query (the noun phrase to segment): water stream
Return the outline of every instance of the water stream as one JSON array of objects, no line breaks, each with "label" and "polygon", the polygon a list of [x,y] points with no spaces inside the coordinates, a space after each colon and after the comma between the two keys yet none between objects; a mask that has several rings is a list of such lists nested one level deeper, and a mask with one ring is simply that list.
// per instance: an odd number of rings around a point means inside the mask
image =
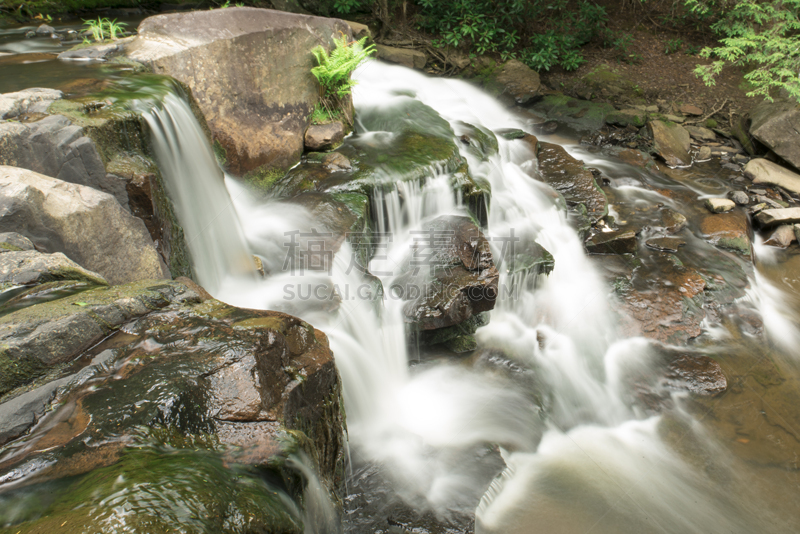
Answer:
[{"label": "water stream", "polygon": [[[445,524],[477,509],[476,533],[578,532],[794,532],[800,515],[797,445],[774,445],[796,434],[790,428],[798,422],[798,405],[775,405],[786,434],[764,430],[765,438],[745,437],[732,421],[736,406],[753,407],[773,394],[759,385],[753,369],[768,361],[779,373],[785,398],[797,398],[798,305],[786,298],[787,288],[759,270],[753,271],[741,306],[761,312],[773,348],[765,350],[760,337],[744,334],[735,319],[707,328],[696,349],[719,356],[732,384],[723,401],[697,400],[677,391],[664,415],[646,413],[630,404],[628,375],[655,373],[653,344],[644,338],[627,335],[620,324],[618,306],[608,282],[608,265],[589,257],[552,190],[530,177],[536,170],[534,154],[524,144],[498,137],[499,153],[483,161],[464,149],[471,173],[491,184],[492,195],[486,234],[499,258],[502,240],[514,232],[523,247],[535,241],[552,253],[556,267],[548,277],[501,271],[500,287],[516,287],[520,290],[499,300],[488,324],[477,331],[478,344],[491,356],[481,364],[444,355],[422,354],[407,342],[401,301],[387,292],[377,311],[375,300],[353,297],[365,281],[350,269],[350,248],[346,242],[335,255],[331,272],[286,270],[286,235],[323,229],[303,207],[273,200],[254,199],[242,185],[222,174],[186,103],[172,94],[146,117],[152,128],[158,159],[186,233],[199,282],[213,295],[235,306],[286,311],[301,317],[328,335],[344,385],[351,464],[346,528],[354,532],[386,532],[386,524],[371,523],[388,502],[400,502],[420,514],[429,513]],[[359,69],[354,97],[357,113],[379,113],[415,100],[431,107],[458,132],[459,120],[493,131],[505,128],[531,129],[531,122],[463,81],[429,78],[408,69],[371,62]],[[467,213],[461,198],[449,185],[448,176],[434,169],[421,183],[393,181],[372,198],[374,217],[385,254],[369,266],[388,289],[408,249],[412,232],[437,215]],[[654,196],[651,184],[661,179],[628,167],[608,155],[570,146],[566,148],[616,180],[620,204]],[[391,143],[391,133],[359,124],[351,143],[377,139]],[[333,307],[327,292],[304,298],[304,287],[333,287],[349,296]],[[699,258],[715,256],[715,249],[698,238],[688,244]],[[380,497],[367,495],[372,477],[379,477]],[[250,256],[261,257],[267,277],[260,278]],[[737,269],[752,269],[739,259],[730,260]],[[758,258],[768,254],[756,246]]]}]

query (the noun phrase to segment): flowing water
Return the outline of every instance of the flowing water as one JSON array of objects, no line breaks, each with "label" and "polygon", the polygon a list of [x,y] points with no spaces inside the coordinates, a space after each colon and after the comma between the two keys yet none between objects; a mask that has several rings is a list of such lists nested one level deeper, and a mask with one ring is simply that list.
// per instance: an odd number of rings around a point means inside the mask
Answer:
[{"label": "flowing water", "polygon": [[[386,293],[377,301],[361,274],[350,268],[353,250],[346,241],[333,257],[329,270],[291,270],[286,241],[298,234],[307,247],[324,228],[305,207],[255,196],[233,178],[225,176],[185,100],[173,93],[143,114],[152,132],[156,155],[185,233],[198,282],[214,296],[235,306],[285,311],[303,318],[328,335],[343,382],[349,440],[350,469],[345,507],[345,530],[353,532],[392,532],[385,516],[394,514],[396,525],[413,525],[421,517],[432,518],[414,532],[455,532],[467,527],[474,512],[476,533],[796,532],[800,519],[800,431],[800,375],[798,371],[800,255],[755,244],[756,270],[748,260],[716,249],[689,231],[682,258],[687,265],[702,264],[728,281],[740,277],[742,288],[731,297],[736,314],[709,318],[691,350],[714,357],[727,373],[729,390],[719,398],[698,397],[675,391],[657,412],[631,403],[632,377],[657,376],[657,346],[628,330],[612,282],[626,267],[613,258],[589,257],[558,196],[535,177],[536,157],[527,144],[498,137],[498,154],[482,159],[462,147],[472,175],[492,186],[485,231],[497,260],[503,256],[503,244],[513,234],[523,250],[537,243],[552,253],[555,267],[550,276],[501,269],[500,296],[489,323],[478,330],[479,356],[460,358],[408,344],[402,301],[389,291],[417,231],[429,220],[445,214],[467,214],[467,208],[444,169],[429,168],[423,181],[407,181],[388,172],[370,202],[376,234],[383,237],[369,270],[380,278]],[[356,133],[345,142],[391,146],[395,138],[389,123],[358,118],[391,115],[414,100],[433,108],[457,133],[464,122],[492,131],[515,128],[531,131],[533,119],[509,110],[494,99],[462,81],[429,78],[408,69],[370,62],[356,72]],[[674,193],[704,195],[721,182],[687,174],[671,180],[623,164],[607,152],[582,148],[566,133],[558,138],[573,155],[602,170],[611,182],[611,211],[621,217],[634,207],[656,202],[679,207]],[[307,464],[296,465],[308,482],[306,501],[315,518],[306,521],[306,532],[333,532],[337,520]],[[763,317],[764,331],[748,329],[744,318],[749,311]],[[642,253],[641,262],[658,278],[658,257]],[[252,256],[261,259],[266,276],[258,275]]]}]

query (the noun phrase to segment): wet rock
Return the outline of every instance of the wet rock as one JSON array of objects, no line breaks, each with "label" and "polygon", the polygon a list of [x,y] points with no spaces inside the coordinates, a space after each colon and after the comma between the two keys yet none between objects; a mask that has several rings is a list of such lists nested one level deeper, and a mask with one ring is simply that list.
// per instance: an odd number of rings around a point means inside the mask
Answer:
[{"label": "wet rock", "polygon": [[777,164],[762,158],[758,158],[749,161],[744,169],[745,176],[751,179],[755,185],[775,185],[783,188],[800,196],[800,174],[795,173]]},{"label": "wet rock", "polygon": [[427,62],[427,55],[419,50],[399,48],[378,44],[376,46],[377,54],[377,58],[381,60],[402,65],[406,67],[420,70],[424,68]]},{"label": "wet rock", "polygon": [[646,241],[646,246],[652,249],[667,252],[676,253],[680,247],[685,246],[686,242],[682,239],[671,237],[664,237],[660,238],[653,238]]},{"label": "wet rock", "polygon": [[625,149],[620,151],[617,156],[626,163],[642,168],[649,168],[654,167],[655,163],[650,156],[636,149]]},{"label": "wet rock", "polygon": [[782,209],[768,209],[760,211],[755,218],[759,225],[763,228],[769,228],[780,225],[800,223],[800,208],[786,208]]},{"label": "wet rock", "polygon": [[124,52],[125,46],[135,38],[133,36],[110,43],[99,43],[90,46],[73,49],[62,52],[56,57],[61,60],[107,60],[120,55]]},{"label": "wet rock", "polygon": [[611,104],[597,103],[576,99],[563,95],[547,95],[532,106],[533,110],[549,119],[568,124],[579,130],[593,132],[601,128],[605,123],[605,119],[607,115],[616,111]]},{"label": "wet rock", "polygon": [[772,102],[763,101],[750,111],[749,117],[751,121],[750,130],[751,135],[796,169],[800,169],[800,136],[797,125],[800,124],[800,110],[796,101],[778,99]]},{"label": "wet rock", "polygon": [[720,365],[709,357],[686,354],[680,356],[669,362],[663,381],[664,386],[670,389],[685,390],[698,395],[709,396],[715,396],[725,392],[727,388],[727,379]]},{"label": "wet rock", "polygon": [[644,126],[647,122],[647,113],[636,109],[624,109],[608,114],[606,117],[606,122],[613,125],[623,127],[630,125],[640,128]]},{"label": "wet rock", "polygon": [[583,166],[583,162],[570,156],[562,146],[539,141],[538,159],[539,169],[539,178],[563,195],[569,206],[575,206],[583,204],[591,221],[595,222],[607,214],[607,202],[606,195],[597,183],[592,172]]},{"label": "wet rock", "polygon": [[750,200],[748,194],[742,191],[732,191],[729,195],[732,201],[736,204],[742,206],[749,204]]},{"label": "wet rock", "polygon": [[684,104],[679,107],[679,112],[683,114],[683,115],[700,116],[704,113],[699,107],[689,104]]},{"label": "wet rock", "polygon": [[318,125],[314,124],[310,125],[306,131],[304,139],[305,149],[313,151],[325,151],[334,148],[342,143],[345,133],[345,126],[339,121],[330,123]]},{"label": "wet rock", "polygon": [[[254,8],[231,7],[226,9],[207,10],[150,17],[139,25],[137,38],[126,46],[126,56],[149,66],[158,74],[170,75],[189,86],[203,113],[214,137],[225,150],[231,172],[241,175],[265,165],[274,168],[287,169],[299,161],[304,148],[304,134],[309,122],[308,117],[319,98],[317,81],[308,73],[315,64],[310,50],[321,44],[333,48],[333,38],[343,34],[351,38],[351,28],[343,21]],[[237,61],[224,61],[234,56]]]},{"label": "wet rock", "polygon": [[445,347],[456,354],[463,354],[472,352],[478,348],[477,342],[474,336],[468,335],[452,338],[444,343]]},{"label": "wet rock", "polygon": [[538,95],[541,84],[539,74],[523,63],[515,59],[511,59],[500,66],[495,75],[496,82],[502,87],[502,94],[510,96],[516,104],[523,105],[528,103]]},{"label": "wet rock", "polygon": [[742,154],[738,153],[737,152],[731,160],[735,163],[741,164],[745,164],[750,161],[750,158]]},{"label": "wet rock", "polygon": [[689,165],[692,161],[688,152],[690,147],[690,137],[688,132],[681,126],[667,122],[657,120],[648,122],[648,129],[654,140],[654,146],[659,155],[663,158],[668,165],[673,166]]},{"label": "wet rock", "polygon": [[691,137],[699,141],[714,141],[716,138],[716,134],[710,129],[698,126],[688,125],[684,127],[689,133]]},{"label": "wet rock", "polygon": [[62,115],[52,115],[35,122],[23,124],[10,122],[0,123],[0,164],[26,169],[67,182],[87,186],[113,195],[122,207],[128,207],[128,198],[125,182],[116,176],[107,173],[101,156],[94,142],[84,134],[84,130]]},{"label": "wet rock", "polygon": [[404,308],[406,320],[422,331],[441,329],[460,324],[477,314],[493,309],[497,297],[499,274],[494,263],[488,242],[479,229],[469,218],[460,216],[441,216],[426,224],[422,230],[433,238],[425,240],[421,235],[412,246],[412,254],[403,265],[404,273],[394,281],[391,290],[400,294],[408,302]]},{"label": "wet rock", "polygon": [[145,279],[169,277],[142,221],[124,210],[113,196],[81,185],[71,184],[30,171],[12,167],[0,166],[0,230],[18,232],[29,238],[39,250],[50,253],[61,252],[84,268],[98,273],[111,283],[116,284]]},{"label": "wet rock", "polygon": [[124,323],[174,302],[197,300],[196,295],[180,284],[166,281],[160,282],[150,280],[111,288],[99,288],[54,301],[37,304],[0,317],[0,342],[3,346],[0,361],[0,395],[27,383],[47,373],[53,366],[71,361]]},{"label": "wet rock", "polygon": [[[467,150],[480,160],[485,161],[492,156],[498,153],[499,147],[497,138],[494,132],[481,127],[477,127],[473,125],[462,121],[459,121],[454,124],[454,129],[455,133],[467,147]],[[523,136],[528,134],[516,129],[516,132],[522,132]]]},{"label": "wet rock", "polygon": [[323,158],[322,163],[328,170],[335,171],[345,171],[352,170],[352,165],[349,159],[341,153],[334,152],[329,154],[328,154]]},{"label": "wet rock", "polygon": [[56,30],[53,27],[46,24],[41,24],[40,26],[36,28],[35,32],[39,35],[49,35],[55,33]]},{"label": "wet rock", "polygon": [[636,233],[632,231],[619,231],[617,232],[601,232],[594,235],[585,243],[586,250],[591,254],[634,254],[637,249]]},{"label": "wet rock", "polygon": [[15,232],[4,232],[0,234],[0,253],[10,251],[25,251],[34,250],[34,245],[29,239]]},{"label": "wet rock", "polygon": [[736,204],[733,200],[721,198],[710,198],[705,200],[704,205],[710,212],[715,213],[724,213],[733,210]]},{"label": "wet rock", "polygon": [[668,233],[673,234],[680,232],[687,224],[687,220],[684,215],[670,208],[663,208],[661,211],[662,222]]},{"label": "wet rock", "polygon": [[11,93],[7,93],[0,95],[0,119],[5,119],[14,118],[27,113],[44,113],[54,101],[61,99],[63,95],[61,91],[53,89],[39,88],[31,88],[22,91]]},{"label": "wet rock", "polygon": [[790,244],[796,240],[795,231],[795,227],[792,225],[783,225],[775,229],[770,236],[763,244],[783,248],[787,248]]},{"label": "wet rock", "polygon": [[697,160],[704,161],[710,159],[712,155],[712,151],[710,147],[706,146],[704,146],[699,149],[697,156]]},{"label": "wet rock", "polygon": [[748,256],[751,252],[751,246],[749,234],[747,216],[741,211],[728,212],[728,213],[709,215],[704,217],[700,223],[700,230],[707,240],[713,244],[720,247],[734,250]]},{"label": "wet rock", "polygon": [[6,251],[0,255],[0,287],[19,286],[37,284],[60,280],[68,280],[81,281],[99,285],[107,285],[106,281],[98,274],[84,269],[61,253],[45,254],[32,250],[24,251]]},{"label": "wet rock", "polygon": [[58,388],[68,383],[69,379],[60,379],[49,383],[19,396],[9,401],[0,404],[0,446],[22,435],[44,416],[46,410],[55,396]]}]

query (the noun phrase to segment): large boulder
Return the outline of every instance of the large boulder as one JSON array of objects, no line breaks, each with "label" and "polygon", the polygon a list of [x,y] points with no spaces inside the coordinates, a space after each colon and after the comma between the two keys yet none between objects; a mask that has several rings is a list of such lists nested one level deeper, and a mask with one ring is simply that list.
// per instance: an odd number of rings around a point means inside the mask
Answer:
[{"label": "large boulder", "polygon": [[61,280],[83,281],[94,284],[103,285],[108,284],[100,275],[84,269],[61,253],[45,254],[33,250],[23,251],[12,251],[0,250],[0,288],[5,287],[29,285]]},{"label": "large boulder", "polygon": [[128,198],[125,181],[106,172],[103,161],[93,141],[85,135],[82,128],[74,124],[64,116],[52,115],[35,122],[26,124],[15,122],[0,123],[0,164],[27,169],[71,183],[87,186],[114,195],[123,207],[128,207]]},{"label": "large boulder", "polygon": [[99,274],[114,285],[138,280],[169,277],[143,222],[124,210],[112,195],[85,186],[69,183],[20,168],[0,166],[0,231],[19,232],[31,240],[39,250],[50,253],[61,252],[83,267]]},{"label": "large boulder", "polygon": [[657,152],[665,161],[669,166],[679,166],[690,165],[692,161],[689,151],[691,144],[691,138],[689,132],[684,128],[676,123],[655,120],[648,123],[648,129],[653,139],[654,147]]},{"label": "large boulder", "polygon": [[378,44],[376,47],[377,57],[382,60],[393,63],[396,63],[410,68],[423,69],[427,62],[427,56],[422,52],[412,49],[397,48]]},{"label": "large boulder", "polygon": [[319,97],[318,83],[309,70],[316,65],[310,50],[319,45],[332,46],[333,39],[341,35],[351,36],[351,29],[344,21],[262,9],[233,8],[154,16],[143,21],[138,29],[138,38],[126,47],[128,57],[146,64],[155,72],[170,75],[187,85],[196,99],[215,138],[225,150],[231,171],[240,175],[264,165],[286,169],[298,162],[303,151],[303,140],[309,116]]},{"label": "large boulder", "polygon": [[753,184],[764,185],[772,185],[781,187],[796,194],[800,195],[800,175],[766,159],[757,158],[748,162],[744,169],[745,176],[753,180]]},{"label": "large boulder", "polygon": [[777,100],[773,102],[765,101],[756,106],[750,113],[750,134],[794,167],[800,170],[800,107],[796,102],[784,100]]},{"label": "large boulder", "polygon": [[511,97],[516,104],[524,105],[528,103],[538,96],[541,85],[539,74],[521,62],[515,59],[511,59],[499,67],[495,75],[496,82],[503,88],[502,94]]}]

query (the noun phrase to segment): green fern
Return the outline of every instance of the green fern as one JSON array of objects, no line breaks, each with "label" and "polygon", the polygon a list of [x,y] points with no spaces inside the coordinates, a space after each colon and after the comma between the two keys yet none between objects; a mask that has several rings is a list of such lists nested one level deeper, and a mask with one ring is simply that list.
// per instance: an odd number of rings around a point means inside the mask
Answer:
[{"label": "green fern", "polygon": [[319,82],[321,103],[331,116],[336,115],[337,111],[342,105],[342,101],[350,92],[357,81],[351,79],[351,73],[374,53],[375,45],[365,46],[366,37],[354,42],[348,43],[347,37],[343,35],[340,39],[334,39],[335,47],[330,53],[320,45],[311,50],[319,66],[311,68],[311,72]]}]

